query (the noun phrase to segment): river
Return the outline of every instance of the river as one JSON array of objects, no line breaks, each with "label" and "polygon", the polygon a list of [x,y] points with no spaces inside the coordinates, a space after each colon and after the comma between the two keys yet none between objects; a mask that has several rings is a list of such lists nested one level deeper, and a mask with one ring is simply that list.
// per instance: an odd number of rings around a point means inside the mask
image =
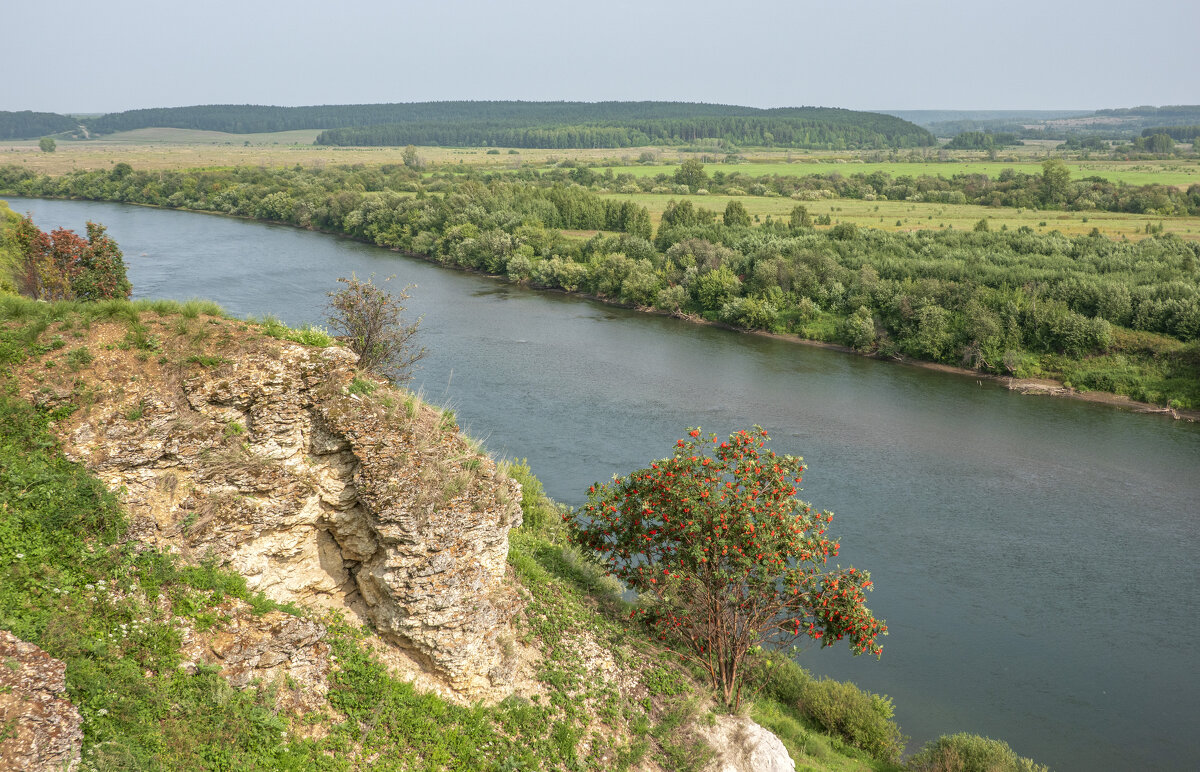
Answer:
[{"label": "river", "polygon": [[941,734],[966,731],[995,737],[1056,770],[1185,769],[1200,757],[1200,528],[1200,425],[1069,400],[1018,395],[986,382],[628,311],[557,294],[534,292],[332,236],[208,215],[103,203],[8,199],[14,211],[30,211],[42,229],[102,221],[123,249],[136,298],[211,298],[236,315],[274,314],[293,324],[318,320],[338,276],[396,275],[393,285],[415,284],[409,311],[424,316],[420,338],[430,351],[413,383],[431,400],[454,408],[461,425],[497,456],[526,457],[551,496],[578,505],[590,484],[667,454],[688,425],[723,434],[758,423],[771,430],[775,450],[804,456],[809,466],[802,498],[836,513],[831,531],[843,541],[841,561],[869,569],[877,586],[868,604],[890,627],[881,661],[808,646],[798,660],[807,668],[894,697],[898,720],[915,748]]}]

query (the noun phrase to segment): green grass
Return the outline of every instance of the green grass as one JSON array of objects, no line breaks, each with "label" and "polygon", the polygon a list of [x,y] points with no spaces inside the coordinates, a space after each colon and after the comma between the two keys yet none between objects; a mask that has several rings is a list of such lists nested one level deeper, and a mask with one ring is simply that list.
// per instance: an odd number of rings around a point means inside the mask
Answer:
[{"label": "green grass", "polygon": [[1068,235],[1087,235],[1094,228],[1110,238],[1146,238],[1145,225],[1164,225],[1164,231],[1191,240],[1200,239],[1200,217],[1170,217],[1110,212],[1069,212],[1042,210],[1024,210],[1008,207],[987,207],[970,204],[957,205],[901,201],[867,201],[855,199],[827,199],[800,201],[782,197],[660,194],[648,193],[624,194],[611,192],[600,197],[621,200],[632,200],[650,211],[652,224],[657,228],[668,202],[686,200],[721,215],[729,201],[740,201],[752,217],[786,219],[797,204],[804,205],[812,218],[828,213],[834,225],[844,222],[886,231],[910,231],[928,229],[945,229],[970,230],[982,218],[988,219],[991,230],[1012,229],[1027,225],[1040,234],[1056,230]]},{"label": "green grass", "polygon": [[12,235],[13,230],[20,219],[20,215],[12,211],[4,201],[0,199],[0,295],[16,292],[16,269],[20,258],[21,252]]},{"label": "green grass", "polygon": [[[287,724],[271,707],[269,695],[254,689],[237,692],[212,669],[203,668],[190,675],[180,669],[181,619],[197,626],[227,597],[240,597],[261,613],[276,605],[247,591],[244,580],[210,565],[181,568],[169,555],[120,541],[126,518],[115,498],[94,477],[62,456],[47,429],[48,417],[7,393],[0,395],[0,626],[66,663],[67,694],[83,718],[85,760],[91,769],[286,768],[296,749],[282,736]],[[12,328],[0,331],[0,371],[15,362]]]},{"label": "green grass", "polygon": [[327,347],[333,345],[334,341],[325,328],[309,325],[298,328],[288,327],[275,317],[269,315],[257,322],[261,327],[262,332],[269,337],[319,347]]}]

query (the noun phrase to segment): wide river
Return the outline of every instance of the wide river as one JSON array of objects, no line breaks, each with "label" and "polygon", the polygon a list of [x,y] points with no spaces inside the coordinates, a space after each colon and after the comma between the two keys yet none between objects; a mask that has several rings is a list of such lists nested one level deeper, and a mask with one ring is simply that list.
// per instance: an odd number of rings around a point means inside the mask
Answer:
[{"label": "wide river", "polygon": [[424,317],[420,335],[429,352],[414,383],[429,399],[455,408],[461,425],[498,457],[526,457],[551,496],[570,505],[583,501],[587,485],[666,455],[688,425],[722,434],[757,423],[771,430],[774,449],[804,456],[809,466],[803,498],[837,513],[832,528],[843,544],[841,560],[870,570],[877,585],[869,606],[890,625],[881,661],[809,646],[798,659],[805,667],[895,698],[897,719],[915,747],[942,734],[966,731],[1004,739],[1019,752],[1058,770],[1195,769],[1200,749],[1200,425],[1067,400],[1017,395],[989,383],[619,309],[561,295],[538,293],[328,235],[207,215],[111,204],[9,198],[13,210],[32,213],[40,228],[71,227],[82,233],[85,220],[103,222],[123,249],[136,298],[211,298],[236,315],[275,314],[291,324],[318,321],[338,276],[396,275],[393,285],[415,284],[409,310]]}]

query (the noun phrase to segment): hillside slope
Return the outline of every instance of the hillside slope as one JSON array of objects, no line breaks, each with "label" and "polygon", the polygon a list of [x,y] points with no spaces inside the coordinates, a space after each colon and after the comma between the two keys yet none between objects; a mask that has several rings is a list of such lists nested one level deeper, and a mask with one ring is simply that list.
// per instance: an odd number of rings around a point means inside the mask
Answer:
[{"label": "hillside slope", "polygon": [[[355,372],[352,357],[319,332],[230,320],[210,305],[161,303],[46,304],[0,297],[0,627],[65,664],[66,694],[81,716],[83,768],[252,769],[700,769],[725,757],[757,755],[762,769],[791,769],[782,745],[743,718],[714,713],[706,692],[672,656],[629,625],[617,591],[556,536],[557,511],[523,465],[500,467],[458,432],[451,414]],[[822,769],[890,769],[773,709],[793,757]]]}]

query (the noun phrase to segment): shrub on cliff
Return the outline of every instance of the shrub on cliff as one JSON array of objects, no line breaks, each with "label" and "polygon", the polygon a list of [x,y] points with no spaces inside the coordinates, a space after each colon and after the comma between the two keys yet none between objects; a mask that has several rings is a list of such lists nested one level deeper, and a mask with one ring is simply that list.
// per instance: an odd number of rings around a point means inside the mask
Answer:
[{"label": "shrub on cliff", "polygon": [[328,293],[327,320],[329,327],[342,336],[346,344],[359,358],[359,366],[362,370],[377,372],[396,383],[410,381],[415,363],[425,355],[425,349],[416,345],[415,337],[422,319],[409,323],[403,319],[404,302],[410,298],[407,292],[411,285],[403,289],[395,296],[373,282],[373,276],[363,282],[353,275],[349,278],[342,277],[337,280],[346,285],[341,291]]},{"label": "shrub on cliff", "polygon": [[16,269],[16,283],[20,292],[35,299],[92,301],[129,298],[131,291],[121,251],[114,240],[107,236],[105,226],[88,221],[86,241],[69,229],[59,228],[48,234],[42,231],[26,215],[17,224],[12,235],[19,253]]}]

